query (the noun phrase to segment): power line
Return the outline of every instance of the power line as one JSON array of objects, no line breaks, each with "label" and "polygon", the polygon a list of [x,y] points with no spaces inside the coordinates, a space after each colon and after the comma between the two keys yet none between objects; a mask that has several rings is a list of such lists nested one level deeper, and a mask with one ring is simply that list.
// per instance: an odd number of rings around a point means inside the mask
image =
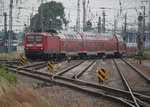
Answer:
[{"label": "power line", "polygon": [[77,8],[77,6],[73,4],[75,3],[72,2],[72,0],[69,0],[72,5],[76,8]]},{"label": "power line", "polygon": [[20,0],[20,3],[23,4],[29,1],[30,0],[24,0],[23,2]]}]

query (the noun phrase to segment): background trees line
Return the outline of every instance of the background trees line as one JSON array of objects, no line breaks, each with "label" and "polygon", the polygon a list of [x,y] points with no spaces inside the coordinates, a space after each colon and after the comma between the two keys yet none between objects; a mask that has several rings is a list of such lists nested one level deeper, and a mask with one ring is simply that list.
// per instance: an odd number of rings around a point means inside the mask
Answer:
[{"label": "background trees line", "polygon": [[[56,29],[60,29],[64,28],[62,27],[64,24],[65,28],[66,28],[69,22],[66,18],[65,15],[64,9],[65,9],[62,3],[60,2],[52,1],[50,2],[49,2],[41,4],[39,8],[38,9],[38,13],[33,16],[30,21],[30,27],[28,29],[32,30],[31,31],[44,29],[45,30],[52,28]],[[87,25],[85,29],[83,30],[90,30],[92,29],[92,25],[91,21],[87,21],[86,24]],[[41,24],[43,23],[43,28],[41,28],[42,26]]]},{"label": "background trees line", "polygon": [[[64,9],[65,9],[62,3],[60,2],[50,1],[52,2],[49,2],[41,4],[39,8],[38,9],[38,13],[31,18],[30,26],[30,30],[33,31],[33,30],[46,29],[44,30],[52,28],[58,29],[62,29],[62,27],[63,23],[66,27],[69,22],[66,20],[65,15]],[[40,27],[42,27],[41,24],[42,22],[43,24],[43,28]]]}]

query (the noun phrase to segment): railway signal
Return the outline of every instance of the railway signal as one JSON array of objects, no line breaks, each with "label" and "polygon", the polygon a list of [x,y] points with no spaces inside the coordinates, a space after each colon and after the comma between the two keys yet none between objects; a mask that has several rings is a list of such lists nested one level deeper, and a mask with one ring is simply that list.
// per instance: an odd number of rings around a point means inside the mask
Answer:
[{"label": "railway signal", "polygon": [[70,64],[71,58],[72,57],[67,57],[68,64],[69,62]]},{"label": "railway signal", "polygon": [[52,61],[48,61],[47,69],[50,71],[54,70],[53,69],[53,65],[54,65]]},{"label": "railway signal", "polygon": [[104,54],[102,58],[103,60],[104,62],[106,58],[106,57]]},{"label": "railway signal", "polygon": [[25,63],[25,59],[23,55],[24,54],[20,54],[19,57],[20,61],[19,61],[21,65],[24,65]]},{"label": "railway signal", "polygon": [[138,17],[138,31],[137,40],[138,44],[137,42],[138,51],[139,59],[139,64],[142,64],[142,59],[141,56],[142,58],[142,53],[141,49],[143,45],[143,41],[142,28],[142,23],[143,17],[141,12]]},{"label": "railway signal", "polygon": [[105,72],[106,70],[104,68],[100,69],[101,68],[97,69],[96,73],[97,72],[98,72],[98,76],[99,84],[102,83],[103,84],[104,79],[105,81]]}]

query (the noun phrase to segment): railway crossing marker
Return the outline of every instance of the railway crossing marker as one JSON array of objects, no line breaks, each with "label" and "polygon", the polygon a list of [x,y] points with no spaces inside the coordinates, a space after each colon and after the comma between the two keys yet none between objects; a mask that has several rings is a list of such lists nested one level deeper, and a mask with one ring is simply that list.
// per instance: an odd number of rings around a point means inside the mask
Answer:
[{"label": "railway crossing marker", "polygon": [[99,85],[101,82],[103,84],[104,79],[105,81],[105,71],[107,71],[103,68],[100,68],[95,71],[98,72]]},{"label": "railway crossing marker", "polygon": [[53,69],[53,65],[54,65],[52,61],[48,61],[47,69],[50,71],[54,70]]},{"label": "railway crossing marker", "polygon": [[19,57],[20,61],[19,61],[21,65],[24,65],[25,63],[25,59],[23,55],[24,54],[20,54]]}]

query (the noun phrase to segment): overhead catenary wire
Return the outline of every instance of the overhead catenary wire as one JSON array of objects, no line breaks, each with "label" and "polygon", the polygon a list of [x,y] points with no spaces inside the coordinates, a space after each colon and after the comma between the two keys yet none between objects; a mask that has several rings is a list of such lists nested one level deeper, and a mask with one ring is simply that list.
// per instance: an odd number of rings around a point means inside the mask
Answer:
[{"label": "overhead catenary wire", "polygon": [[74,6],[76,8],[78,7],[71,1],[73,0],[69,0],[73,7]]},{"label": "overhead catenary wire", "polygon": [[[122,18],[123,18],[124,13],[126,13],[127,9],[131,7],[132,6],[133,6],[132,4],[136,2],[139,4],[140,4],[140,0],[122,0],[118,0],[117,2],[118,3],[118,1],[122,2],[121,3],[121,5],[120,10],[123,10],[121,11],[123,12],[120,11],[121,12],[121,17],[119,14],[118,19],[119,17],[118,21],[119,20]],[[92,19],[92,24],[94,20],[95,21],[97,16],[101,15],[101,12],[99,12],[95,13],[95,11],[92,5],[91,5],[93,1],[87,0],[86,1],[86,6],[87,12],[86,10],[87,14],[87,19]],[[13,1],[18,2],[18,5],[20,7],[27,7],[28,9],[31,8],[29,5],[26,4],[30,1],[28,0],[15,0]],[[64,9],[69,9],[66,11],[71,10],[76,10],[77,8],[76,3],[75,5],[76,0],[67,0],[71,3],[69,3],[71,7],[71,8],[68,7]],[[25,11],[20,9],[21,10],[20,14],[21,12],[20,16],[23,16],[21,15],[26,13],[22,11]],[[17,4],[16,2],[14,5],[14,9],[17,8],[16,4]],[[108,16],[105,18],[110,19],[111,19],[110,17],[112,16]],[[71,18],[72,16],[72,14],[75,14],[73,13],[71,13]],[[109,15],[107,11],[105,12]],[[46,0],[49,1],[53,1],[51,0]],[[19,10],[16,11],[19,13]],[[93,16],[96,14],[96,17]],[[22,18],[24,17],[20,17],[20,19]],[[119,5],[117,3],[118,7]],[[138,8],[137,5],[136,8]],[[6,12],[8,10],[7,8]],[[120,24],[121,21],[119,21]],[[38,0],[33,0],[36,1]],[[109,10],[112,11],[114,10]],[[73,20],[72,18],[70,19]],[[64,2],[63,0],[62,2]],[[118,10],[119,11],[119,7]],[[116,14],[115,12],[114,14]],[[35,15],[35,12],[34,13]]]}]

